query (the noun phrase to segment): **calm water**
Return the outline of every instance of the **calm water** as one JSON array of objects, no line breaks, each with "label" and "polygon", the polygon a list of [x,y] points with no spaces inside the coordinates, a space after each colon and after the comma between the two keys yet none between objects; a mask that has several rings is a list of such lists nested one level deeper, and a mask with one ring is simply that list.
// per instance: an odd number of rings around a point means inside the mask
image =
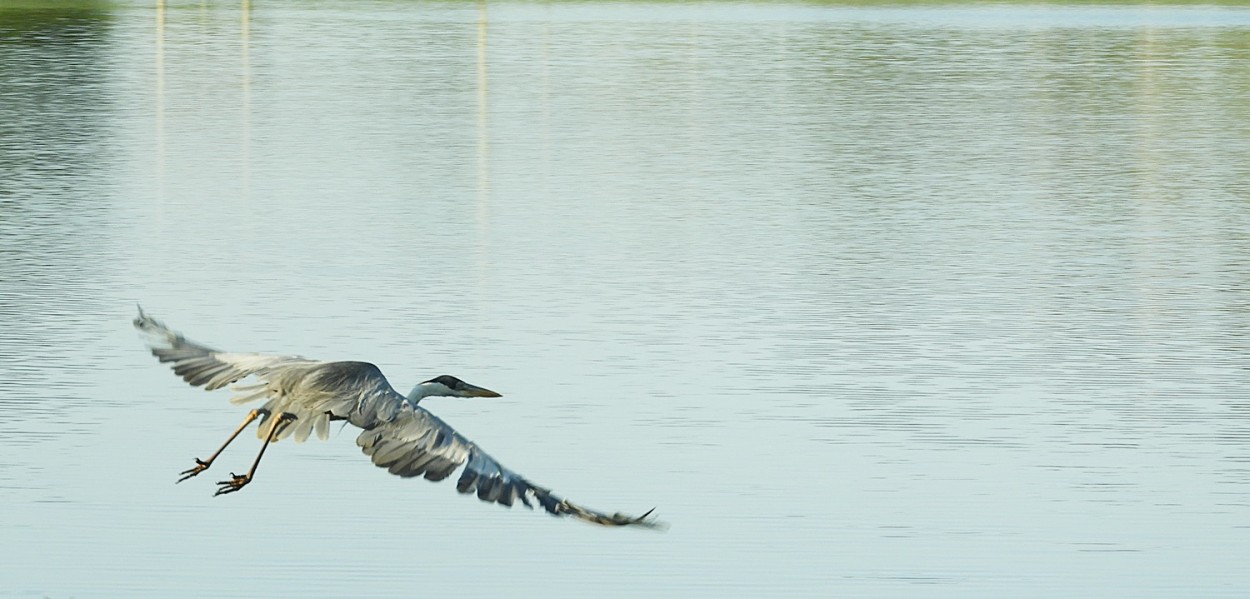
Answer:
[{"label": "calm water", "polygon": [[[775,4],[281,2],[59,5],[58,9],[0,8],[0,598],[462,596],[1246,597],[1250,585],[1250,123],[1250,10],[1207,8],[950,7],[872,8]],[[396,479],[369,465],[346,430],[325,442],[277,445],[244,493],[212,499],[213,482],[247,467],[259,442],[247,436],[205,475],[175,487],[176,474],[213,450],[244,414],[220,393],[191,390],[148,356],[129,324],[136,302],[193,338],[228,349],[373,360],[401,387],[446,372],[505,393],[499,401],[431,400],[431,408],[514,469],[592,507],[638,512],[655,505],[671,531],[606,530],[461,498],[450,484]]]}]

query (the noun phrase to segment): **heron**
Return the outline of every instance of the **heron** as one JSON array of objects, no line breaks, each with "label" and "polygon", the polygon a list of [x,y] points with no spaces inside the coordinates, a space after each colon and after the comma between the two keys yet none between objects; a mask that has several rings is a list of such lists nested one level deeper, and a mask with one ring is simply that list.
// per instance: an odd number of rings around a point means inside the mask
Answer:
[{"label": "heron", "polygon": [[191,341],[145,313],[140,306],[134,325],[144,336],[153,355],[191,385],[213,391],[227,386],[237,394],[230,401],[238,406],[265,399],[263,406],[250,410],[243,421],[215,452],[180,474],[179,483],[203,473],[250,424],[258,420],[257,435],[263,442],[249,470],[219,482],[215,496],[238,492],[252,482],[268,445],[288,437],[303,443],[314,431],[321,440],[327,439],[330,421],[344,421],[363,430],[355,442],[375,465],[403,478],[422,476],[429,481],[441,481],[463,467],[455,488],[462,494],[475,493],[480,500],[510,507],[517,501],[532,510],[531,498],[553,516],[568,516],[598,525],[661,528],[667,526],[651,516],[654,508],[637,517],[616,513],[611,515],[575,504],[509,469],[419,404],[426,397],[494,398],[502,395],[446,374],[418,383],[406,397],[395,390],[375,364],[358,361],[319,361],[297,356],[224,352]]}]

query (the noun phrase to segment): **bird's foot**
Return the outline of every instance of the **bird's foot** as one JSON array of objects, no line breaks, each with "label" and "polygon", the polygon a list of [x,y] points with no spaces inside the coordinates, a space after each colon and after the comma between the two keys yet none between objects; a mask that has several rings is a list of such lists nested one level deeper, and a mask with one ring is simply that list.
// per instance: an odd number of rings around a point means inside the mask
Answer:
[{"label": "bird's foot", "polygon": [[179,483],[191,478],[208,469],[212,462],[205,462],[195,457],[196,466],[180,473],[181,476],[176,483]]},{"label": "bird's foot", "polygon": [[236,492],[252,481],[249,474],[240,475],[231,473],[231,480],[217,482],[220,487],[214,495],[215,496]]}]

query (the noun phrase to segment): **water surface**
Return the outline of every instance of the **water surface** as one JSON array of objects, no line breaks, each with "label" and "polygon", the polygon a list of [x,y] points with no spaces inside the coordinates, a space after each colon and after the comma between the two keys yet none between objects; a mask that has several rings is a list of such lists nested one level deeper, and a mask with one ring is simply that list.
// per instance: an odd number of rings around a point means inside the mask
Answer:
[{"label": "water surface", "polygon": [[[616,596],[1099,597],[1245,596],[1250,586],[1243,558],[1250,550],[1250,371],[1250,11],[1241,8],[766,4],[249,2],[0,6],[0,597]],[[482,504],[442,484],[395,479],[368,464],[347,429],[323,443],[275,445],[252,487],[215,499],[211,483],[248,466],[258,442],[246,437],[206,474],[175,487],[176,474],[210,452],[244,415],[223,394],[190,389],[147,355],[129,324],[136,302],[193,338],[228,349],[375,361],[400,388],[445,372],[505,393],[498,401],[431,400],[429,407],[506,464],[577,501],[609,511],[657,509],[671,531],[606,530]]]}]

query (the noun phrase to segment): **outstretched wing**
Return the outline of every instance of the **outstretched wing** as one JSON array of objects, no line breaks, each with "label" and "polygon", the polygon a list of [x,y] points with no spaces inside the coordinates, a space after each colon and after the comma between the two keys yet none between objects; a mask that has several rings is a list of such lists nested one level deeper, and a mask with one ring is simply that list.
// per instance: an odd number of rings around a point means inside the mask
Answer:
[{"label": "outstretched wing", "polygon": [[251,353],[235,353],[223,352],[191,341],[146,314],[141,309],[132,324],[145,335],[152,353],[163,363],[171,363],[174,372],[194,387],[204,386],[206,390],[216,390],[254,374],[261,374],[283,365],[312,364],[316,361],[296,356],[281,356]]},{"label": "outstretched wing", "polygon": [[637,518],[619,513],[610,515],[583,507],[561,498],[549,490],[533,484],[518,474],[504,467],[493,458],[440,419],[422,408],[405,403],[389,422],[381,422],[359,434],[357,443],[378,467],[387,468],[390,473],[403,477],[421,476],[432,481],[442,481],[464,464],[464,469],[457,483],[457,490],[463,494],[476,493],[480,500],[511,506],[517,501],[532,509],[530,498],[534,499],[549,513],[556,516],[568,515],[591,523],[612,526],[633,525],[659,529],[666,525],[649,517],[650,511]]},{"label": "outstretched wing", "polygon": [[258,437],[265,438],[269,429],[264,425],[274,414],[287,413],[296,416],[295,424],[281,429],[275,440],[293,436],[298,441],[305,441],[314,427],[322,440],[328,437],[329,414],[321,403],[336,403],[325,394],[309,394],[306,389],[298,388],[311,371],[323,370],[326,363],[295,356],[224,352],[191,341],[146,314],[141,309],[132,324],[145,336],[152,353],[163,363],[170,363],[174,372],[194,387],[216,390],[251,376],[259,380],[259,384],[231,387],[237,394],[230,400],[237,405],[266,398],[261,424],[257,429]]},{"label": "outstretched wing", "polygon": [[281,428],[274,437],[275,441],[291,437],[298,442],[304,442],[314,430],[321,439],[327,439],[330,419],[345,419],[355,426],[367,428],[393,420],[401,406],[407,403],[404,396],[395,391],[374,363],[352,361],[318,361],[296,356],[224,352],[190,341],[140,310],[133,325],[145,335],[152,352],[162,362],[171,364],[173,371],[193,386],[214,390],[252,376],[258,383],[231,387],[237,394],[230,402],[241,404],[263,399],[261,426],[257,426],[257,437],[268,437],[268,419],[283,413],[295,416],[294,424]]}]

